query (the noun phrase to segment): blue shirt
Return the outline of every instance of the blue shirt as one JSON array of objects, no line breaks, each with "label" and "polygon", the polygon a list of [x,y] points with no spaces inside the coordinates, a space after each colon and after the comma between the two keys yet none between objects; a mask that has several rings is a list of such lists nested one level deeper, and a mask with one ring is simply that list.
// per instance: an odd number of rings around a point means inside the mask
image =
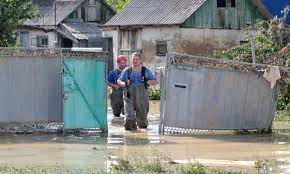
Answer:
[{"label": "blue shirt", "polygon": [[107,79],[109,83],[116,84],[117,84],[117,81],[120,76],[122,72],[123,71],[119,69],[115,69],[111,71],[110,72],[108,76],[108,79]]},{"label": "blue shirt", "polygon": [[[140,71],[136,71],[132,69],[131,70],[130,78],[131,82],[132,87],[133,86],[137,86],[144,85],[142,82],[141,75],[141,69]],[[151,70],[147,68],[146,67],[145,74],[145,78],[148,80],[156,80],[156,79]],[[127,69],[123,70],[119,79],[120,80],[124,82],[126,82],[128,79],[128,74],[129,68],[125,68]]]}]

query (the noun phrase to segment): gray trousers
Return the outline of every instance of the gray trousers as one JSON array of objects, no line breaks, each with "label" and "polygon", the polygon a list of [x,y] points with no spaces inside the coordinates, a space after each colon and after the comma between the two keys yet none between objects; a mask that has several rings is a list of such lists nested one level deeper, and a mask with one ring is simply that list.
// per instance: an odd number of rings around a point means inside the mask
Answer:
[{"label": "gray trousers", "polygon": [[117,116],[121,116],[119,115],[123,112],[124,108],[123,95],[123,90],[115,90],[113,89],[111,94],[110,95],[111,105],[113,112],[114,115]]},{"label": "gray trousers", "polygon": [[149,93],[147,89],[145,89],[144,85],[141,86],[133,87],[129,87],[128,92],[129,90],[130,96],[130,97],[127,96],[126,92],[124,92],[124,100],[126,115],[126,121],[124,126],[132,126],[133,123],[133,128],[136,127],[136,121],[139,128],[147,128],[148,124],[147,116],[149,109]]}]

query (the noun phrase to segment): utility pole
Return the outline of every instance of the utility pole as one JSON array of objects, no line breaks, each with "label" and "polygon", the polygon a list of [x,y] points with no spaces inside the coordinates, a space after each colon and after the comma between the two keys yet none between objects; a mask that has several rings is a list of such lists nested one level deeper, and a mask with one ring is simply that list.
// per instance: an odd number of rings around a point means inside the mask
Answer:
[{"label": "utility pole", "polygon": [[54,13],[55,19],[54,23],[55,27],[55,33],[54,46],[57,47],[58,40],[57,35],[57,24],[56,20],[57,8],[57,0],[54,0]]},{"label": "utility pole", "polygon": [[251,43],[252,59],[252,63],[254,63],[255,65],[256,61],[256,44],[255,40],[252,40]]}]

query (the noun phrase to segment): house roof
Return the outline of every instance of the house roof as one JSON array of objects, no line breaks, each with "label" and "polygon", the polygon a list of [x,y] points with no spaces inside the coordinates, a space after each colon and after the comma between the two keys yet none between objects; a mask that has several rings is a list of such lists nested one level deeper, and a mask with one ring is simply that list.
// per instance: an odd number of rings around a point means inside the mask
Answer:
[{"label": "house roof", "polygon": [[88,38],[93,37],[102,37],[102,33],[99,27],[100,25],[101,24],[93,23],[84,22],[80,23],[64,23],[60,24],[76,39],[79,40],[88,40]]},{"label": "house roof", "polygon": [[164,25],[179,24],[183,22],[201,6],[206,0],[131,0],[121,11],[108,21],[105,25],[108,26],[121,26],[142,25]]},{"label": "house roof", "polygon": [[[127,26],[160,25],[176,25],[181,24],[206,2],[206,0],[131,0],[123,9],[106,23],[105,26]],[[270,18],[272,14],[270,14],[259,0],[252,0],[253,2],[258,8],[265,17]]]},{"label": "house roof", "polygon": [[81,4],[84,0],[66,0],[56,1],[56,24],[55,22],[55,3],[54,5],[55,0],[35,0],[33,1],[36,5],[37,3],[38,10],[40,14],[40,17],[28,20],[24,22],[24,25],[33,26],[50,26],[57,25],[61,22]]},{"label": "house roof", "polygon": [[[290,3],[290,0],[262,0],[262,2],[270,13],[274,16],[275,16],[281,17],[282,16],[281,11],[288,5],[289,7]],[[290,24],[290,18],[289,15],[286,22],[289,24]]]}]

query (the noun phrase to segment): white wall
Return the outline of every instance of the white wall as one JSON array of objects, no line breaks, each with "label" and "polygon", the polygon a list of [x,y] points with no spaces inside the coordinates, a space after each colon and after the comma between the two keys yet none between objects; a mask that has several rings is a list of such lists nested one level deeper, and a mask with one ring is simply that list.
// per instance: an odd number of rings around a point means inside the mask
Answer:
[{"label": "white wall", "polygon": [[142,51],[145,56],[147,63],[152,64],[159,65],[164,65],[165,61],[164,57],[156,56],[156,41],[167,41],[167,46],[168,52],[175,52],[192,55],[211,56],[214,49],[223,49],[231,47],[239,43],[242,39],[240,30],[228,30],[206,29],[185,28],[173,27],[147,27],[142,29]]},{"label": "white wall", "polygon": [[[36,37],[39,36],[48,36],[48,48],[55,48],[55,33],[53,32],[45,32],[41,30],[34,30],[24,29],[20,29],[19,32],[21,31],[25,32],[29,32],[29,47],[32,48],[36,48],[37,46],[37,42]],[[18,41],[20,41],[19,36],[18,37]]]},{"label": "white wall", "polygon": [[103,37],[112,37],[113,41],[113,63],[115,68],[117,65],[116,58],[119,53],[120,46],[119,41],[119,36],[120,38],[119,31],[116,29],[112,29],[108,30],[103,30]]},{"label": "white wall", "polygon": [[[145,27],[138,30],[138,38],[137,45],[138,49],[142,49],[142,51],[145,57],[145,64],[153,64],[156,66],[164,66],[165,60],[164,56],[156,56],[156,41],[167,41],[167,48],[168,52],[176,52],[184,54],[206,56],[211,56],[214,49],[223,49],[231,47],[235,45],[239,44],[242,39],[240,30],[231,30],[209,29],[182,28],[180,28],[177,26],[171,27]],[[120,44],[120,32],[116,29],[106,29],[104,36],[113,38],[113,50],[114,58],[119,54]]]}]

